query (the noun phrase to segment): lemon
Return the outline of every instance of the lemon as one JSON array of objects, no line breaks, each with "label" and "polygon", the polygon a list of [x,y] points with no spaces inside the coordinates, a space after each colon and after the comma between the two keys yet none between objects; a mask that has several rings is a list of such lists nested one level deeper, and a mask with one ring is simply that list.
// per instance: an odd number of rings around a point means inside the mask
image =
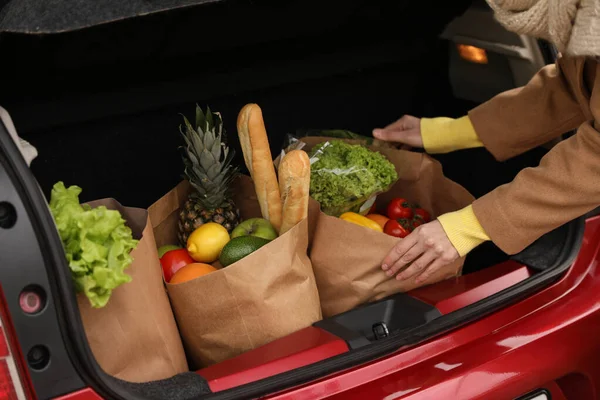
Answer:
[{"label": "lemon", "polygon": [[217,260],[221,251],[225,245],[229,242],[230,238],[228,231],[221,225],[213,222],[209,222],[201,226],[192,232],[187,241],[187,250],[191,258],[198,262],[205,263],[211,263]]}]

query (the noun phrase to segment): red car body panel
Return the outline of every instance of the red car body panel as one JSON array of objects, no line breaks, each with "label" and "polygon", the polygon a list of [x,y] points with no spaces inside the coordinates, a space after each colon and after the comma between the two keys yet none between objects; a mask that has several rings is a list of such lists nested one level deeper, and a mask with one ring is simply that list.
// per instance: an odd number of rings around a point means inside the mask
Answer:
[{"label": "red car body panel", "polygon": [[484,299],[494,293],[497,293],[514,285],[528,278],[532,275],[528,267],[513,261],[509,261],[504,263],[453,279],[440,282],[434,285],[428,286],[413,290],[409,294],[414,297],[437,308],[443,314],[447,314]]},{"label": "red car body panel", "polygon": [[597,386],[600,382],[599,356],[600,352],[600,273],[598,269],[600,236],[600,218],[596,217],[587,221],[583,246],[574,264],[558,282],[523,300],[472,323],[420,344],[399,351],[393,355],[324,378],[319,381],[271,396],[270,399],[311,399],[324,398],[349,400],[354,399],[419,399],[513,399],[544,386],[556,392],[556,399],[563,390],[579,391],[575,399],[594,399],[598,397]]},{"label": "red car body panel", "polygon": [[212,392],[220,391],[302,367],[348,351],[348,346],[345,341],[323,330],[313,327],[308,327],[286,337],[234,358],[198,371],[208,382]]},{"label": "red car body panel", "polygon": [[[360,399],[408,399],[412,400],[463,399],[514,399],[540,388],[546,389],[554,399],[597,399],[600,380],[600,272],[598,268],[600,241],[600,216],[587,221],[583,245],[572,267],[552,285],[522,300],[478,320],[418,344],[400,349],[395,353],[382,358],[267,397],[279,400],[310,400],[322,398],[345,400]],[[213,391],[219,391],[300,367],[347,351],[346,344],[334,336],[312,327],[229,361],[199,371],[208,381]],[[530,276],[528,268],[514,262],[507,263],[450,281],[413,291],[411,295],[438,307],[446,314],[508,287]],[[59,398],[63,400],[91,400],[100,398],[93,390],[87,389]]]}]

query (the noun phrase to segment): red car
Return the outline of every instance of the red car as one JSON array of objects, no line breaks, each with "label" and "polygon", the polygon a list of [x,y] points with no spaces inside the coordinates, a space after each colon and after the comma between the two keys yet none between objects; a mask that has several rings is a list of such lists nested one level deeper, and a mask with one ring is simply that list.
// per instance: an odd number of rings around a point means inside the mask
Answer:
[{"label": "red car", "polygon": [[[362,133],[405,114],[457,116],[497,93],[525,83],[543,64],[552,62],[553,49],[531,39],[509,34],[493,21],[490,10],[479,1],[423,2],[353,0],[237,1],[132,1],[78,2],[0,1],[0,103],[12,115],[3,114],[0,126],[0,399],[248,399],[486,399],[599,399],[600,319],[600,218],[593,212],[544,236],[520,254],[509,257],[489,243],[469,255],[461,277],[386,298],[336,316],[230,360],[165,380],[145,383],[123,382],[104,373],[93,357],[83,329],[66,260],[46,202],[50,188],[59,178],[86,187],[84,200],[112,196],[129,205],[146,207],[179,181],[178,136],[172,133],[183,105],[205,100],[230,116],[251,98],[269,110],[272,142],[280,145],[289,130],[304,127],[341,127]],[[552,143],[500,165],[483,148],[440,156],[446,174],[477,196],[510,179],[522,168],[536,164]],[[29,168],[11,132],[13,121],[21,137],[36,146],[39,155]]]}]

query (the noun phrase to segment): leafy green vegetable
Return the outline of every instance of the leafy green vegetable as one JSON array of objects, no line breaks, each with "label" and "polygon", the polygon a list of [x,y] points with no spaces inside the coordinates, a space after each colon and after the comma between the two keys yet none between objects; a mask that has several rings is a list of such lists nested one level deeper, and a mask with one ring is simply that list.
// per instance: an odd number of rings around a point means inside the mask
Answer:
[{"label": "leafy green vegetable", "polygon": [[357,211],[364,202],[374,195],[387,189],[398,177],[394,165],[381,154],[370,150],[360,145],[351,145],[338,140],[333,140],[316,146],[311,153],[311,175],[310,192],[312,197],[321,204],[323,211],[328,214],[337,216],[346,211]]},{"label": "leafy green vegetable", "polygon": [[88,205],[79,205],[79,195],[82,190],[77,185],[66,188],[63,182],[59,182],[54,185],[51,193],[50,208],[60,235],[72,275],[77,291],[85,293],[93,307],[100,308],[106,305],[114,289],[123,284],[131,281],[131,277],[123,272],[134,261],[130,254],[139,241],[133,239],[131,229],[125,225],[125,221],[117,210],[109,210],[104,205],[93,209]]}]

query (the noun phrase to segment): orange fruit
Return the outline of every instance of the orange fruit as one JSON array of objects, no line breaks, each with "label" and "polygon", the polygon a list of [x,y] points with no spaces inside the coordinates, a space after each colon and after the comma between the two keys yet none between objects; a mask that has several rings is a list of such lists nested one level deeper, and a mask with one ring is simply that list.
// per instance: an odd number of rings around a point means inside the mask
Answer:
[{"label": "orange fruit", "polygon": [[383,229],[385,225],[389,220],[389,218],[379,214],[369,214],[365,216],[378,224],[379,224]]},{"label": "orange fruit", "polygon": [[192,263],[185,266],[180,269],[174,274],[169,282],[171,284],[177,284],[189,281],[201,276],[206,275],[212,272],[217,271],[217,269],[211,265],[202,263]]}]

